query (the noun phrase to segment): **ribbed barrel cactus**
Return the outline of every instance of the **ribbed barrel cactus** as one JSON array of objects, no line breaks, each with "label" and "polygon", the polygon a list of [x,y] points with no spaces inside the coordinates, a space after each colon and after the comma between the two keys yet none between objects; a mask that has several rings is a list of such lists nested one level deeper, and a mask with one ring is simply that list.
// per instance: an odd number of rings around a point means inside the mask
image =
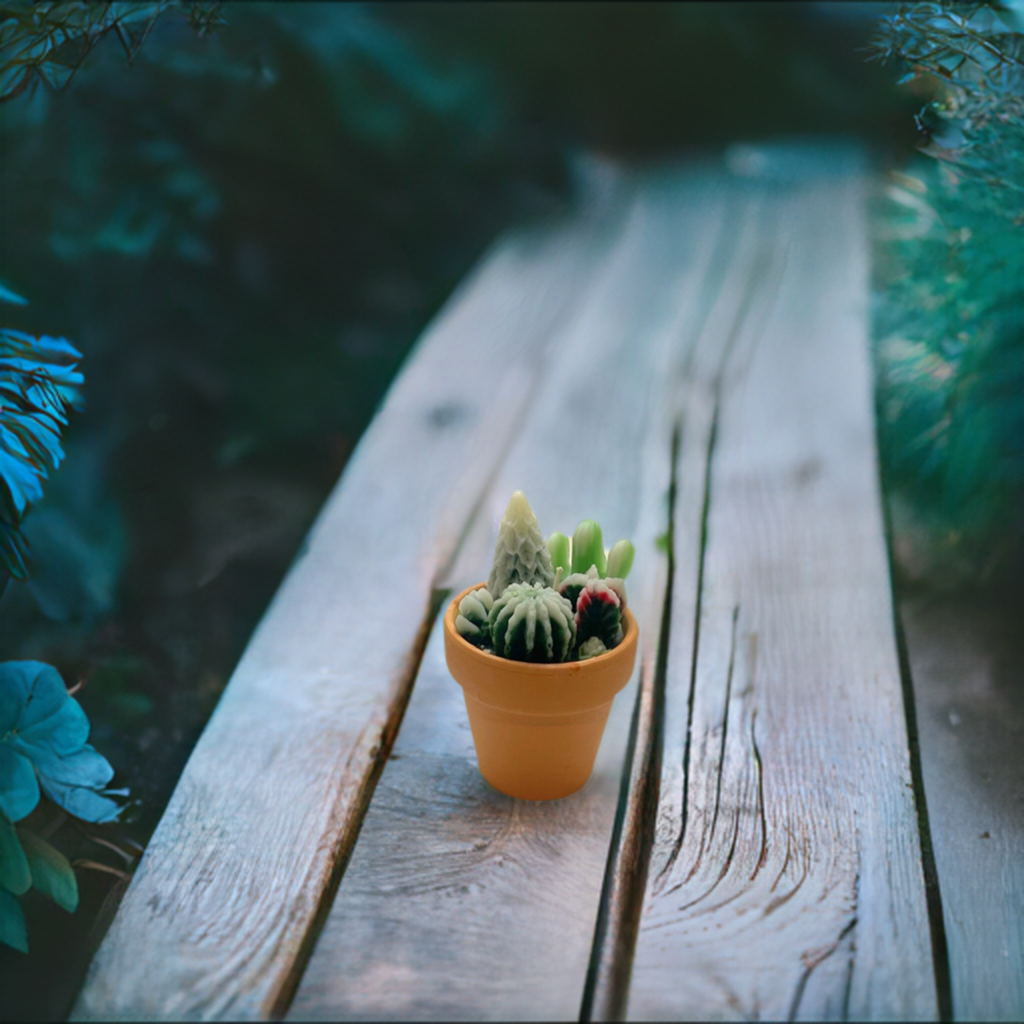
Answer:
[{"label": "ribbed barrel cactus", "polygon": [[577,597],[575,612],[578,639],[581,644],[593,637],[599,638],[609,650],[614,647],[624,638],[621,623],[621,603],[618,596],[605,580],[590,577]]},{"label": "ribbed barrel cactus", "polygon": [[470,642],[482,648],[490,647],[491,639],[488,615],[494,603],[493,597],[486,587],[481,587],[462,598],[455,624],[457,631]]},{"label": "ribbed barrel cactus", "polygon": [[500,656],[516,660],[536,662],[561,662],[567,660],[575,645],[577,630],[571,606],[568,601],[552,589],[541,584],[513,583],[495,601],[489,615],[489,622],[494,652]]},{"label": "ribbed barrel cactus", "polygon": [[492,569],[487,585],[489,592],[496,598],[500,597],[509,585],[518,583],[539,584],[543,587],[550,587],[554,580],[554,573],[548,548],[541,532],[535,515],[523,491],[516,491],[512,496],[500,523]]}]

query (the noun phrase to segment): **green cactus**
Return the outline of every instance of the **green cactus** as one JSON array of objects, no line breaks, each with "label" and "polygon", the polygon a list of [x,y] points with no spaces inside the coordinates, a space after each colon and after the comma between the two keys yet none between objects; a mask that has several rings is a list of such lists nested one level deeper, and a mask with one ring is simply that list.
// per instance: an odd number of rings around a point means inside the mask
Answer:
[{"label": "green cactus", "polygon": [[626,579],[633,563],[635,555],[635,547],[629,540],[621,539],[610,550],[607,557],[606,573],[608,577]]},{"label": "green cactus", "polygon": [[596,567],[592,566],[587,572],[572,573],[564,578],[560,583],[558,589],[559,594],[569,600],[574,612],[576,608],[578,596],[589,580],[600,579]]},{"label": "green cactus", "polygon": [[602,640],[596,636],[592,636],[581,644],[578,650],[578,657],[580,662],[607,652],[608,649]]},{"label": "green cactus", "polygon": [[493,597],[486,587],[481,587],[462,598],[459,604],[459,613],[456,618],[455,624],[457,632],[471,643],[482,648],[489,647],[491,643],[491,637],[488,616],[494,602]]},{"label": "green cactus", "polygon": [[576,602],[575,613],[578,640],[581,644],[592,637],[599,637],[608,649],[614,648],[623,638],[621,619],[621,604],[618,594],[608,585],[607,581],[589,576],[584,586],[580,591]]},{"label": "green cactus", "polygon": [[601,529],[596,521],[588,519],[580,522],[574,533],[572,541],[572,573],[585,573],[594,565],[599,576],[603,576],[606,568],[606,562]]},{"label": "green cactus", "polygon": [[620,609],[624,611],[627,606],[625,582],[622,578],[611,577],[610,575],[605,577],[603,581],[609,588],[615,592],[620,602]]},{"label": "green cactus", "polygon": [[562,533],[555,531],[546,541],[551,559],[553,569],[557,572],[560,567],[563,572],[563,577],[568,575],[571,571],[570,546],[570,539]]},{"label": "green cactus", "polygon": [[516,491],[512,496],[500,523],[492,570],[486,587],[497,600],[509,585],[520,583],[532,584],[538,583],[543,587],[550,587],[554,580],[550,554],[539,528],[536,517],[523,491]]},{"label": "green cactus", "polygon": [[574,646],[577,631],[570,603],[551,588],[540,584],[511,583],[495,601],[489,615],[489,623],[494,651],[497,655],[516,660],[535,662],[561,662],[566,660]]}]

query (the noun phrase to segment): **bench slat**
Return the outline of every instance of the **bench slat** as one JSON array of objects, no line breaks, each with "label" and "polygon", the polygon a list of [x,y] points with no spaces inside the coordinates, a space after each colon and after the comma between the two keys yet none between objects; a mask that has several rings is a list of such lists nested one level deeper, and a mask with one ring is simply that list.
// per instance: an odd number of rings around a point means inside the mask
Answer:
[{"label": "bench slat", "polygon": [[867,326],[867,261],[863,189],[853,157],[843,173],[763,186],[767,213],[761,228],[785,266],[771,310],[751,310],[728,361],[720,395],[711,464],[696,655],[683,638],[693,630],[692,603],[674,598],[666,686],[661,790],[652,856],[628,996],[628,1014],[633,1019],[819,1019],[930,1018],[936,1015],[936,992],[876,473]]},{"label": "bench slat", "polygon": [[361,443],[254,636],[184,772],[88,976],[75,1011],[76,1018],[268,1018],[286,1006],[330,893],[351,849],[381,761],[393,737],[429,629],[431,592],[457,549],[471,510],[492,474],[493,453],[507,446],[535,387],[540,353],[613,234],[615,199],[609,198],[588,217],[550,231],[523,233],[501,243],[427,331]]},{"label": "bench slat", "polygon": [[[576,1019],[580,1011],[624,759],[636,680],[617,697],[592,780],[571,798],[544,804],[513,799],[492,790],[479,776],[461,692],[446,670],[440,628],[431,639],[396,746],[382,776],[355,853],[289,1015],[295,1019]],[[720,228],[720,204],[700,176],[669,174],[641,179],[622,240],[563,333],[544,370],[544,384],[491,493],[469,558],[451,581],[458,588],[486,578],[500,514],[513,488],[526,490],[544,531],[570,531],[586,515],[600,519],[609,544],[622,535],[635,538],[639,553],[627,587],[639,616],[642,642],[660,604],[657,535],[665,530],[671,429],[657,414],[665,361],[675,356],[699,298],[711,245]]]},{"label": "bench slat", "polygon": [[1024,641],[1020,628],[1020,609],[992,600],[965,597],[929,601],[921,599],[902,601],[901,611],[916,700],[921,762],[947,939],[954,1020],[1024,1020],[1024,759]]}]

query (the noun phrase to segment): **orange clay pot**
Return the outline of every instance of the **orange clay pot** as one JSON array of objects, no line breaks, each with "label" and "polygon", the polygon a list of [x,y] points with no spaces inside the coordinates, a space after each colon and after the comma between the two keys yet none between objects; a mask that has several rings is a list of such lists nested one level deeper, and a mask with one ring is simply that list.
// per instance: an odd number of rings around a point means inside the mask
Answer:
[{"label": "orange clay pot", "polygon": [[547,664],[521,662],[486,653],[465,640],[454,627],[460,600],[483,583],[466,589],[452,600],[444,619],[445,652],[449,671],[462,687],[481,773],[493,787],[508,795],[529,800],[549,800],[567,796],[581,788],[589,779],[614,697],[628,683],[634,667],[638,637],[637,623],[628,609],[623,614],[624,639],[611,651],[585,661]]}]

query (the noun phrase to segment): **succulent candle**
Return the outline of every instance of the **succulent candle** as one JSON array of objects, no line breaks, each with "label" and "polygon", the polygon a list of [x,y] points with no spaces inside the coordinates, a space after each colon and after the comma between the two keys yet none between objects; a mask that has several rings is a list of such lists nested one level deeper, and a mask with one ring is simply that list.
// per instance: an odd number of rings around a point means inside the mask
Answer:
[{"label": "succulent candle", "polygon": [[486,588],[495,597],[500,596],[509,585],[516,583],[538,583],[548,588],[555,580],[548,548],[540,531],[536,517],[523,491],[515,491],[512,496],[500,523],[493,564]]},{"label": "succulent candle", "polygon": [[570,540],[566,535],[556,531],[546,541],[553,567],[556,572],[561,568],[563,576],[571,574]]},{"label": "succulent candle", "polygon": [[486,587],[480,587],[462,599],[459,605],[459,612],[455,624],[457,631],[470,642],[483,648],[490,646],[491,638],[488,616],[494,604],[494,599]]},{"label": "succulent candle", "polygon": [[604,580],[594,577],[589,577],[578,595],[575,608],[575,618],[578,639],[580,644],[593,637],[599,638],[609,650],[621,641],[623,634],[621,626],[621,603],[617,594]]},{"label": "succulent candle", "polygon": [[460,600],[454,626],[459,635],[482,650],[513,660],[556,663],[568,660],[586,660],[611,650],[623,639],[621,616],[626,606],[625,578],[632,565],[636,550],[628,540],[619,540],[608,553],[604,551],[600,524],[590,518],[580,522],[571,538],[557,531],[544,540],[533,509],[522,491],[514,492],[500,522],[493,563],[487,585],[471,591]]},{"label": "succulent candle", "polygon": [[606,557],[603,545],[601,528],[596,521],[587,519],[582,521],[577,527],[572,540],[572,573],[586,573],[592,566],[596,567],[599,576],[603,576],[606,568]]},{"label": "succulent candle", "polygon": [[552,589],[540,584],[512,583],[494,603],[489,616],[489,621],[495,654],[516,660],[542,662],[560,662],[566,660],[575,643],[577,629],[570,603]]}]

